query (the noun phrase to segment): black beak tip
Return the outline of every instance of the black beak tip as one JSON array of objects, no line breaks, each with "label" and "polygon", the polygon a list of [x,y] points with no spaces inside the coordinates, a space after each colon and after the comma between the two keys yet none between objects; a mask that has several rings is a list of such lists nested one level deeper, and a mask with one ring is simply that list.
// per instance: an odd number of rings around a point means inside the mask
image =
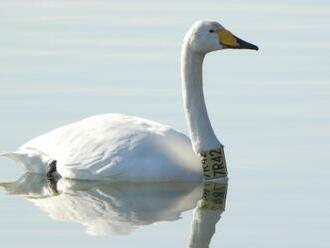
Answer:
[{"label": "black beak tip", "polygon": [[259,47],[251,43],[245,41],[235,36],[234,36],[236,39],[239,45],[238,48],[243,49],[249,49],[258,51],[259,49]]},{"label": "black beak tip", "polygon": [[244,42],[241,43],[241,47],[244,49],[248,49],[258,51],[259,49],[259,47],[255,45],[244,41]]}]

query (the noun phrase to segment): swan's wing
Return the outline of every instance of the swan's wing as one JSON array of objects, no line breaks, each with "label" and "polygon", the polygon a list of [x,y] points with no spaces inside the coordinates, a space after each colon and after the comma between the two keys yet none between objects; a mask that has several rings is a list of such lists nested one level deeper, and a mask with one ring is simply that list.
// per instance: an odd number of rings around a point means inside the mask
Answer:
[{"label": "swan's wing", "polygon": [[196,179],[200,174],[200,169],[199,162],[192,150],[189,139],[181,133],[165,125],[135,117],[117,114],[105,114],[91,117],[83,120],[54,130],[36,138],[23,145],[19,150],[24,150],[37,151],[57,161],[58,172],[63,176],[69,178],[92,179],[145,180],[165,181],[182,180],[182,176]]}]

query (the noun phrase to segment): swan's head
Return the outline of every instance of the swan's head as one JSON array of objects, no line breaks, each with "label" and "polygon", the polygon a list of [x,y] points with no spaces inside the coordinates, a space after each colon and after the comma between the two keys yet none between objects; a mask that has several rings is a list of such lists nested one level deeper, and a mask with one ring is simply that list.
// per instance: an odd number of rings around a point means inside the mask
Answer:
[{"label": "swan's head", "polygon": [[239,38],[234,35],[220,24],[215,21],[208,21],[202,20],[194,23],[186,35],[184,41],[190,48],[196,52],[201,53],[206,53],[214,51],[228,48],[235,49],[247,49],[258,50],[258,47]]}]

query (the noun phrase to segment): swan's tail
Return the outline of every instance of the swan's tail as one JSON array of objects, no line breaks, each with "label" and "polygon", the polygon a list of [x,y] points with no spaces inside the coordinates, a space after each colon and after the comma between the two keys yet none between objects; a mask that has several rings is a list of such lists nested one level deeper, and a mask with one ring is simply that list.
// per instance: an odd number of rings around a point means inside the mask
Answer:
[{"label": "swan's tail", "polygon": [[20,164],[29,172],[41,174],[46,174],[48,162],[50,159],[46,156],[45,155],[33,150],[22,150],[20,151],[10,152],[6,152],[0,153],[0,156],[2,156],[10,158],[16,161]]},{"label": "swan's tail", "polygon": [[1,156],[10,158],[18,162],[22,162],[23,158],[23,154],[19,152],[1,152],[0,155]]}]

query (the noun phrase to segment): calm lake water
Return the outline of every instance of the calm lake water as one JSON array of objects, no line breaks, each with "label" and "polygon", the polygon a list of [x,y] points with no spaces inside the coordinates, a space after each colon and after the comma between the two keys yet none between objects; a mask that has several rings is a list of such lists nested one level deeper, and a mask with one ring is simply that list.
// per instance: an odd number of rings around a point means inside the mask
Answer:
[{"label": "calm lake water", "polygon": [[[67,247],[71,245],[82,247],[206,247],[214,247],[329,247],[330,241],[330,167],[330,55],[330,3],[326,1],[229,1],[182,1],[30,0],[1,0],[0,5],[0,114],[0,151],[14,150],[30,139],[57,127],[91,115],[110,112],[126,113],[166,123],[187,133],[182,105],[179,66],[180,45],[184,34],[193,21],[200,19],[216,19],[238,36],[260,46],[260,51],[227,51],[210,54],[205,61],[205,88],[210,117],[217,135],[225,146],[230,178],[229,183],[219,188],[213,185],[187,184],[99,184],[61,180],[58,186],[59,196],[43,178],[25,174],[15,162],[0,157],[0,181],[16,183],[2,185],[7,189],[0,192],[0,243],[2,247]],[[216,194],[218,204],[212,205],[215,199],[201,199],[204,190]]]}]

